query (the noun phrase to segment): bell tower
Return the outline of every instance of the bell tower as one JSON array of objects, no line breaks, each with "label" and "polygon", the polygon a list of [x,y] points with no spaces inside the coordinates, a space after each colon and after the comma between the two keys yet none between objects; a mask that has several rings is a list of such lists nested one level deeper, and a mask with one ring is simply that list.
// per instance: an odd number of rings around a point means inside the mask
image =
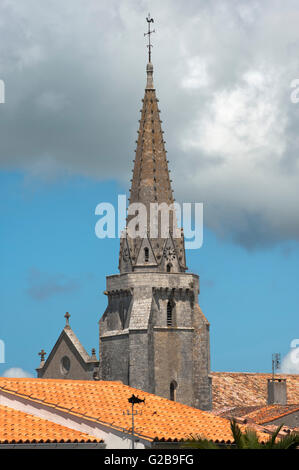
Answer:
[{"label": "bell tower", "polygon": [[148,61],[146,69],[146,84],[142,107],[130,194],[127,225],[120,242],[119,265],[119,274],[107,276],[107,287],[105,293],[108,298],[108,305],[100,321],[100,379],[105,380],[119,380],[133,387],[146,391],[202,409],[211,409],[210,349],[209,342],[209,324],[198,305],[199,277],[195,274],[187,273],[183,230],[177,226],[173,194],[169,172],[159,108],[153,81],[153,65],[151,61],[151,24],[153,20],[149,15],[147,19],[148,27]]}]

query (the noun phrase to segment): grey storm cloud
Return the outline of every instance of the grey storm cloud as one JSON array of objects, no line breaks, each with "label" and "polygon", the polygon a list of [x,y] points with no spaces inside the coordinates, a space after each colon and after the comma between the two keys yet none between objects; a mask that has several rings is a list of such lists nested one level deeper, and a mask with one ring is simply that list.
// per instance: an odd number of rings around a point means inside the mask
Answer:
[{"label": "grey storm cloud", "polygon": [[46,2],[35,0],[2,0],[0,7],[0,73],[6,87],[6,103],[0,105],[1,167],[5,169],[20,169],[35,177],[51,179],[60,174],[81,175],[98,179],[117,178],[127,185],[134,156],[137,125],[145,81],[146,48],[143,34],[146,29],[145,17],[149,10],[155,19],[153,42],[154,78],[160,103],[176,200],[204,202],[204,224],[222,237],[230,239],[248,248],[254,248],[277,242],[299,239],[299,222],[297,214],[299,166],[298,152],[299,106],[291,102],[291,82],[299,76],[299,10],[297,0],[265,0],[245,2],[235,0],[195,1],[86,0],[53,0]]},{"label": "grey storm cloud", "polygon": [[32,299],[40,301],[44,300],[58,294],[73,292],[80,289],[81,285],[77,280],[69,278],[63,274],[50,274],[41,272],[38,268],[31,268],[29,272],[28,279],[28,285],[27,292]]}]

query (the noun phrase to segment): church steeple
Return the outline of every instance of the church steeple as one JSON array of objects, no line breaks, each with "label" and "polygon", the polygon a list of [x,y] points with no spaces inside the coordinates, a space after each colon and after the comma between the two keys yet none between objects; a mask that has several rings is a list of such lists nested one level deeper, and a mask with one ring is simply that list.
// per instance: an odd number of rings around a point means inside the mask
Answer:
[{"label": "church steeple", "polygon": [[[139,126],[136,153],[131,184],[129,203],[143,203],[147,210],[147,238],[130,238],[128,234],[121,241],[119,268],[121,272],[135,271],[138,267],[163,272],[181,272],[186,270],[183,231],[179,232],[179,239],[172,229],[175,218],[174,209],[169,210],[170,216],[169,220],[170,230],[168,235],[169,239],[162,238],[160,233],[161,227],[159,226],[159,236],[155,238],[150,238],[149,227],[152,222],[150,206],[155,203],[159,205],[163,203],[171,208],[174,201],[163,134],[158,103],[153,77],[153,65],[151,61],[151,47],[150,36],[154,31],[150,31],[150,23],[154,21],[149,16],[147,20],[148,24],[148,32],[144,34],[149,36],[148,48],[149,52],[148,62],[146,68],[146,84]],[[127,216],[127,226],[134,216]]]},{"label": "church steeple", "polygon": [[130,203],[137,202],[141,202],[146,205],[152,202],[166,202],[168,205],[174,202],[172,191],[164,140],[160,117],[160,111],[158,105],[159,101],[156,96],[156,92],[153,83],[153,67],[152,63],[147,63],[147,80],[141,113],[136,152],[131,189]]},{"label": "church steeple", "polygon": [[[176,222],[174,202],[157,97],[154,82],[150,38],[152,33],[150,26],[153,20],[148,16],[148,60],[146,68],[146,82],[140,120],[127,220],[127,226],[122,235],[120,245],[119,274],[108,276],[105,291],[108,301],[107,307],[99,322],[100,332],[100,369],[99,376],[101,380],[119,380],[137,389],[150,392],[185,404],[203,409],[211,409],[211,394],[209,340],[209,325],[198,304],[199,278],[196,274],[186,273],[184,238],[183,232]],[[153,221],[150,208],[156,210]],[[165,224],[165,214],[169,220]]]}]

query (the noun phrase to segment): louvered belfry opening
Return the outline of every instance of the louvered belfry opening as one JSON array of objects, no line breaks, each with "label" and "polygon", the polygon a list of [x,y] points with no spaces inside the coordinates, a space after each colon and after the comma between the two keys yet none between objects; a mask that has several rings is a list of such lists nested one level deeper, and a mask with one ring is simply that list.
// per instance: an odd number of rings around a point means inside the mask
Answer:
[{"label": "louvered belfry opening", "polygon": [[168,301],[167,306],[167,326],[173,326],[173,307],[170,301]]}]

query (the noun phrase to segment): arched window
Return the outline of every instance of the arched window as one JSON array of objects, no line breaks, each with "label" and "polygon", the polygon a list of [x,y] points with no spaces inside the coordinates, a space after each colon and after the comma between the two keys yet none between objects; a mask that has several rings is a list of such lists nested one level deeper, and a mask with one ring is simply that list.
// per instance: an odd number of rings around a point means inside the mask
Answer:
[{"label": "arched window", "polygon": [[148,247],[145,247],[144,250],[144,261],[147,262],[149,261],[149,251]]},{"label": "arched window", "polygon": [[175,401],[176,399],[176,395],[177,383],[174,379],[170,384],[170,400]]},{"label": "arched window", "polygon": [[167,326],[172,326],[173,324],[173,307],[170,301],[168,301],[167,306]]},{"label": "arched window", "polygon": [[171,271],[171,267],[172,265],[171,264],[167,264],[167,272],[170,273]]},{"label": "arched window", "polygon": [[68,374],[70,370],[71,364],[70,360],[68,356],[63,356],[63,357],[60,362],[60,370],[62,375],[66,375]]}]

